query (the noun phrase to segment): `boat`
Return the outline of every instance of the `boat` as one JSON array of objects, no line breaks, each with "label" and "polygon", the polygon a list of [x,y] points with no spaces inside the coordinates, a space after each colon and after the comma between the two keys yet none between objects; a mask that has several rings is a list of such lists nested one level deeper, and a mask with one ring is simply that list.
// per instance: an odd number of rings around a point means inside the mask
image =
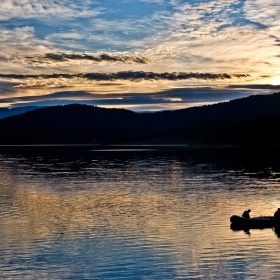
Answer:
[{"label": "boat", "polygon": [[248,229],[262,229],[267,228],[280,227],[280,220],[275,220],[273,216],[262,216],[251,218],[244,218],[240,216],[236,215],[234,215],[230,217],[231,225],[231,229],[235,230]]}]

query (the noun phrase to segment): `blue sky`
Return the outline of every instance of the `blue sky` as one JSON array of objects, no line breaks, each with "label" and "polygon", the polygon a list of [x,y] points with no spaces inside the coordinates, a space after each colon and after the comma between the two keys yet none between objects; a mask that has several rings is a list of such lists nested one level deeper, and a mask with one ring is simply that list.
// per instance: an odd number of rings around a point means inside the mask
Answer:
[{"label": "blue sky", "polygon": [[280,82],[280,70],[278,66],[280,61],[280,2],[275,0],[226,0],[210,1],[162,0],[74,0],[2,0],[0,14],[0,107],[12,107],[32,105],[50,105],[76,103],[94,104],[103,107],[127,108],[135,111],[175,109],[224,101],[254,94],[278,92]]}]

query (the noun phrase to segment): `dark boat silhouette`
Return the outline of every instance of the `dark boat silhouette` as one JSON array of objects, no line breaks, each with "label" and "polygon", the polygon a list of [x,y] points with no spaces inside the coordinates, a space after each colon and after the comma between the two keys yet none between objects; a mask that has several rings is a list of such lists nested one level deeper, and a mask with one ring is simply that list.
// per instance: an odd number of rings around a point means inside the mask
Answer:
[{"label": "dark boat silhouette", "polygon": [[231,225],[231,229],[235,230],[254,229],[262,229],[267,228],[280,227],[280,220],[275,220],[273,216],[262,216],[251,218],[244,218],[240,216],[236,215],[234,215],[230,217]]}]

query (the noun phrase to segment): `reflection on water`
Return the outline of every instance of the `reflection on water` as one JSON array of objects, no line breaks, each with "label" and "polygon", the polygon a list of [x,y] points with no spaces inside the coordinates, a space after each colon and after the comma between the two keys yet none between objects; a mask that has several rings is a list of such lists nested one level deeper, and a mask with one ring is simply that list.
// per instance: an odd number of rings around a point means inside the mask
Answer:
[{"label": "reflection on water", "polygon": [[233,214],[241,214],[245,209],[252,208],[252,216],[271,215],[279,206],[279,151],[262,150],[204,149],[193,149],[178,147],[133,147],[128,150],[122,147],[28,147],[0,148],[0,236],[0,278],[15,279],[155,279],[238,279],[251,278],[275,279],[280,277],[278,252],[279,246],[279,229],[251,230],[249,232],[230,230],[229,217]]}]

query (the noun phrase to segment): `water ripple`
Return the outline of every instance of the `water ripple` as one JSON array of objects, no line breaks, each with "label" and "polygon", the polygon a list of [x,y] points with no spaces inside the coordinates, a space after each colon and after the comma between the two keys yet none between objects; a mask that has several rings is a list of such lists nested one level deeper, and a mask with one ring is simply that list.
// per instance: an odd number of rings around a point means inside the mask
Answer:
[{"label": "water ripple", "polygon": [[259,158],[257,167],[248,163],[248,155],[242,160],[240,154],[236,160],[231,160],[237,153],[225,156],[225,152],[218,154],[187,151],[150,151],[146,148],[135,151],[90,151],[86,149],[75,151],[74,155],[56,153],[44,154],[38,152],[17,154],[0,154],[0,212],[0,273],[1,279],[215,279],[275,279],[280,277],[278,256],[279,242],[277,233],[272,229],[244,231],[232,231],[229,226],[229,217],[233,214],[240,214],[246,209],[251,208],[253,216],[264,215],[271,215],[279,205],[279,167],[265,160],[261,166]]}]

